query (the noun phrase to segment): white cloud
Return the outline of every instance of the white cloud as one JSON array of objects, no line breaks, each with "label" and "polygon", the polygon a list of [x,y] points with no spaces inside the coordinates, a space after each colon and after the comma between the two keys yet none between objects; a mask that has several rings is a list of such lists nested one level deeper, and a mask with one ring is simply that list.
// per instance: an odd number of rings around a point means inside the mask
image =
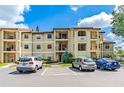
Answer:
[{"label": "white cloud", "polygon": [[121,5],[116,5],[114,9],[114,11],[119,12],[118,9],[118,7]]},{"label": "white cloud", "polygon": [[71,4],[70,9],[75,12],[78,11],[79,8],[84,7],[80,5],[72,5]]},{"label": "white cloud", "polygon": [[111,32],[107,34],[106,38],[108,38],[107,41],[109,38],[109,41],[112,41],[116,43],[115,46],[116,47],[122,47],[123,51],[124,49],[124,38],[120,36],[118,36],[114,34]]},{"label": "white cloud", "polygon": [[119,5],[115,5],[114,11],[116,11],[117,10]]},{"label": "white cloud", "polygon": [[0,27],[7,27],[14,28],[15,27],[28,28],[28,26],[22,23],[20,24],[16,24],[16,22],[24,22],[24,15],[23,17],[24,12],[26,12],[30,10],[30,7],[25,5],[18,5],[20,6],[16,5],[1,5],[0,8]]},{"label": "white cloud", "polygon": [[111,23],[112,19],[111,21],[112,15],[110,14],[106,14],[105,12],[101,12],[100,14],[89,17],[82,19],[81,19],[77,25],[77,26],[82,27],[95,27],[102,28],[106,27],[111,26]]}]

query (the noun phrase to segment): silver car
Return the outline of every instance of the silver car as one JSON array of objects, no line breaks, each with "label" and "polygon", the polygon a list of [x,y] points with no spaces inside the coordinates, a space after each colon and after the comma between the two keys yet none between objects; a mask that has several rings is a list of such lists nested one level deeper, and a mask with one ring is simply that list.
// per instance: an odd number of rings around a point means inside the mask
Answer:
[{"label": "silver car", "polygon": [[16,64],[18,65],[16,67],[17,71],[22,72],[29,71],[38,72],[36,71],[40,68],[42,68],[42,63],[43,63],[39,58],[35,57],[21,57],[17,60]]},{"label": "silver car", "polygon": [[78,58],[73,62],[72,63],[72,67],[78,68],[80,71],[85,70],[95,71],[96,67],[96,63],[94,62],[92,58]]}]

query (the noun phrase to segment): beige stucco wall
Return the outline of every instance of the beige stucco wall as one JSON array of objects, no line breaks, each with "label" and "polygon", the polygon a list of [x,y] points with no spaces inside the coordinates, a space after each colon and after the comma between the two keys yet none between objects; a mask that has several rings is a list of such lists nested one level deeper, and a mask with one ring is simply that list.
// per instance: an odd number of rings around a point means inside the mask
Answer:
[{"label": "beige stucco wall", "polygon": [[[85,56],[89,57],[90,55],[90,31],[88,30],[76,29],[78,30],[74,30],[74,48],[75,46],[74,50],[75,52],[74,51],[75,57],[78,57]],[[86,45],[86,51],[78,51],[78,43],[85,43]],[[86,36],[78,36],[78,31],[86,31]]]},{"label": "beige stucco wall", "polygon": [[[54,42],[53,37],[54,39],[53,34],[54,33],[49,33],[50,34],[52,35],[52,38],[50,39],[47,38],[48,33],[40,33],[41,34],[38,33],[39,34],[34,33],[36,34],[33,34],[33,48],[32,46],[33,50],[33,56],[41,56],[41,57],[46,59],[48,56],[51,56],[52,60],[54,57],[53,58],[54,48]],[[48,49],[47,47],[49,43],[50,44],[52,45],[52,49]],[[41,49],[37,49],[37,45],[40,45],[41,47]],[[42,39],[37,39],[37,36],[40,36],[41,38]]]},{"label": "beige stucco wall", "polygon": [[0,62],[2,62],[2,30],[0,30]]},{"label": "beige stucco wall", "polygon": [[[101,54],[99,46],[101,40],[102,42],[103,38],[103,33],[99,33],[99,30],[85,29],[76,29],[70,28],[72,29],[67,29],[54,31],[49,33],[50,32],[39,33],[35,33],[28,31],[27,32],[22,30],[22,32],[17,30],[7,30],[10,31],[16,31],[16,57],[23,56],[40,56],[44,58],[48,58],[50,55],[52,59],[56,60],[57,50],[56,52],[56,47],[58,43],[65,42],[68,44],[68,51],[72,53],[75,57],[91,57],[91,53],[94,52],[97,54],[97,57]],[[68,39],[64,40],[57,41],[56,36],[56,35],[58,32],[61,33],[65,32],[68,33]],[[2,36],[3,31],[0,31],[0,61],[2,60],[4,56],[3,55],[2,47],[4,47],[3,44],[3,39],[2,41],[3,36],[3,34]],[[78,51],[78,43],[86,43],[86,51]],[[113,46],[112,44],[108,44],[110,45],[110,49],[104,49],[104,45],[103,48],[104,51],[103,52],[105,56],[108,52],[108,54],[112,54],[113,50]],[[95,41],[97,45],[97,50],[91,50],[91,41]],[[95,39],[91,39],[91,31],[97,32],[97,38]],[[78,31],[86,31],[86,36],[78,36]],[[48,49],[47,47],[49,43],[50,44],[52,45],[52,49]],[[52,39],[48,39],[47,36],[49,34],[53,35],[52,36]],[[26,43],[29,47],[29,49],[24,49],[24,45],[26,45]],[[36,47],[37,45],[41,45],[41,49],[37,49]],[[30,38],[26,39],[24,37],[25,33]],[[42,39],[37,39],[37,36],[40,36],[41,38]],[[62,50],[61,54],[63,52]],[[60,51],[59,52],[60,54]]]},{"label": "beige stucco wall", "polygon": [[[24,55],[28,56],[32,56],[32,33],[24,33],[20,34],[22,35],[21,41],[22,39],[21,44],[21,56],[25,56]],[[27,44],[29,48],[28,49],[24,49],[25,44],[26,46]],[[28,35],[28,38],[26,39],[25,40],[24,35]]]},{"label": "beige stucco wall", "polygon": [[[104,43],[103,46],[103,56],[112,55],[113,55],[114,48],[112,47],[115,46],[111,43]],[[109,48],[107,49],[104,47],[109,46]]]}]

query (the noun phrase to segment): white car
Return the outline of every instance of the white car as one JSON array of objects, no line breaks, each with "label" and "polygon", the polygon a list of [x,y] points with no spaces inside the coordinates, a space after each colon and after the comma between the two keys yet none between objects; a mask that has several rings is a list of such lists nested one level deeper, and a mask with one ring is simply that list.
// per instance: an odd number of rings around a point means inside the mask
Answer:
[{"label": "white car", "polygon": [[16,67],[17,71],[22,72],[29,71],[38,72],[36,71],[40,68],[42,68],[43,60],[42,62],[39,58],[35,57],[21,57],[17,60],[16,64],[18,65]]}]

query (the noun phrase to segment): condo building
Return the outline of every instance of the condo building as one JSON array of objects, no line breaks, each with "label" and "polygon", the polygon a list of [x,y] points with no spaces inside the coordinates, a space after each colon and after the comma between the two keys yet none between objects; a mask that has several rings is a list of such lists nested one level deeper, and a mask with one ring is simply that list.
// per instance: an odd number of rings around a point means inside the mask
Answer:
[{"label": "condo building", "polygon": [[113,54],[113,50],[114,44],[113,42],[105,41],[104,42],[103,36],[104,32],[102,32],[100,28],[87,27],[83,27],[81,28],[53,28],[53,30],[48,32],[40,32],[32,31],[28,29],[14,28],[0,28],[0,62],[8,63],[13,62],[15,62],[18,57],[25,56],[39,56],[44,59],[48,59],[48,58],[52,60],[61,62],[62,60],[62,54],[66,51],[67,51],[74,55],[74,57],[86,57],[99,58],[104,56],[109,55],[109,56]]}]

